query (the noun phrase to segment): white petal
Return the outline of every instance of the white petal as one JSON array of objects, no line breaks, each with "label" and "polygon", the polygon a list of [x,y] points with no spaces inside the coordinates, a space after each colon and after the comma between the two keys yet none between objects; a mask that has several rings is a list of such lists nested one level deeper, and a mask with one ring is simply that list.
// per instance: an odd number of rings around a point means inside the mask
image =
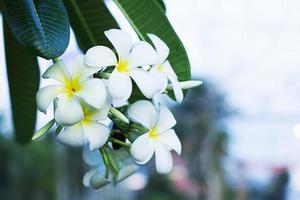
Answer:
[{"label": "white petal", "polygon": [[70,78],[71,80],[70,74],[67,68],[67,67],[63,61],[58,61],[47,69],[44,73],[42,77],[46,79],[47,78],[52,78],[57,80],[65,84],[69,82]]},{"label": "white petal", "polygon": [[90,181],[92,177],[93,176],[98,173],[99,173],[97,168],[95,168],[91,170],[86,173],[85,174],[83,178],[83,185],[86,187],[90,187]]},{"label": "white petal", "polygon": [[179,103],[181,103],[183,100],[183,93],[182,88],[181,88],[177,79],[170,79],[173,89],[176,101]]},{"label": "white petal", "polygon": [[157,36],[153,34],[147,34],[149,38],[150,38],[152,42],[155,47],[156,50],[159,57],[158,63],[160,63],[160,64],[164,62],[167,58],[169,54],[169,49],[167,45]]},{"label": "white petal", "polygon": [[80,124],[75,124],[77,125],[66,127],[65,127],[61,133],[57,136],[57,140],[61,143],[68,146],[80,146],[85,144],[86,142],[85,136],[84,135],[82,131],[82,128]]},{"label": "white petal", "polygon": [[158,60],[158,56],[156,52],[152,46],[146,42],[142,41],[139,41],[134,44],[132,49],[128,57],[129,67],[132,68],[141,66],[150,65],[156,64]]},{"label": "white petal", "polygon": [[101,81],[103,80],[92,78],[94,79],[89,79],[84,81],[80,83],[80,91],[76,92],[76,95],[80,97],[87,103],[92,106],[96,108],[101,108],[105,101],[107,96],[107,92],[103,82]]},{"label": "white petal", "polygon": [[132,92],[132,82],[128,74],[126,73],[120,73],[115,69],[110,76],[108,82],[108,89],[110,93],[113,98],[125,100],[129,99],[130,96]]},{"label": "white petal", "polygon": [[155,81],[157,86],[157,91],[160,93],[164,92],[166,89],[168,85],[168,80],[167,76],[163,73],[158,71],[154,68],[151,68],[150,73],[155,77]]},{"label": "white petal", "polygon": [[96,122],[90,121],[83,124],[83,131],[89,143],[89,147],[90,151],[93,151],[103,146],[106,142],[108,138],[110,131],[110,130],[107,126],[101,125],[103,124]]},{"label": "white petal", "polygon": [[113,107],[117,108],[120,107],[121,107],[128,104],[128,102],[125,98],[125,100],[121,99],[113,99],[112,103]]},{"label": "white petal", "polygon": [[149,101],[143,100],[139,100],[131,105],[128,109],[128,113],[129,117],[130,118],[135,122],[137,122],[141,124],[150,129],[151,128],[153,128],[156,123],[158,119],[158,115],[156,110],[152,103]]},{"label": "white petal", "polygon": [[150,98],[152,98],[158,91],[158,85],[155,78],[150,72],[139,69],[138,68],[130,70],[130,73],[129,73],[131,77],[135,82],[145,97]]},{"label": "white petal", "polygon": [[99,70],[98,68],[89,67],[86,65],[85,65],[83,61],[84,57],[83,55],[80,55],[75,58],[75,59],[72,66],[72,79],[74,80],[78,80],[80,83],[80,81],[85,79],[91,76]]},{"label": "white petal", "polygon": [[62,95],[57,102],[57,107],[55,111],[55,119],[58,124],[62,126],[68,126],[73,125],[77,123],[83,119],[83,111],[81,106],[79,102],[76,97],[67,95]]},{"label": "white petal", "polygon": [[63,93],[64,87],[59,85],[51,85],[40,89],[37,93],[36,95],[37,107],[40,111],[46,113],[47,109],[52,101],[53,101],[56,96],[62,93]]},{"label": "white petal", "polygon": [[132,143],[130,151],[133,157],[138,164],[144,164],[150,160],[154,152],[154,147],[152,143],[150,142],[149,138],[148,133],[146,133],[140,136]]},{"label": "white petal", "polygon": [[171,152],[162,145],[158,143],[156,143],[155,146],[155,157],[156,169],[158,173],[165,174],[170,172],[172,168],[173,164],[173,162]]},{"label": "white petal", "polygon": [[103,46],[97,46],[90,48],[86,53],[84,59],[85,64],[92,67],[103,67],[112,66],[117,64],[117,60],[116,56],[112,50],[107,47]]},{"label": "white petal", "polygon": [[130,35],[125,31],[118,29],[111,29],[109,30],[104,32],[106,36],[110,41],[116,50],[118,55],[119,59],[127,59],[128,56],[132,46],[132,39]]},{"label": "white petal", "polygon": [[182,148],[181,143],[179,139],[174,130],[175,129],[170,129],[160,135],[161,136],[156,139],[169,150],[175,150],[180,156]]},{"label": "white petal", "polygon": [[168,78],[170,79],[174,78],[172,79],[177,79],[177,76],[169,62],[170,61],[166,61],[161,65],[163,65],[164,71]]},{"label": "white petal", "polygon": [[156,125],[158,134],[159,133],[162,133],[171,128],[175,126],[176,125],[176,121],[173,115],[169,109],[165,106],[161,106],[160,109],[158,120]]},{"label": "white petal", "polygon": [[107,98],[103,105],[102,104],[101,109],[94,109],[90,110],[90,112],[87,117],[89,119],[95,121],[105,120],[107,118],[109,111],[111,107],[111,101],[112,103],[110,95],[107,95]]}]

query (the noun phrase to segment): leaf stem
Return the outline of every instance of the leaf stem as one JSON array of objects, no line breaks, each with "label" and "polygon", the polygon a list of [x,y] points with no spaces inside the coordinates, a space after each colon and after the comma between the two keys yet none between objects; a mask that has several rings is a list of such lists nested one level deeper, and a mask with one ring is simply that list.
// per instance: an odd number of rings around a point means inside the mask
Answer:
[{"label": "leaf stem", "polygon": [[109,173],[109,161],[107,153],[104,148],[104,147],[100,148],[99,150],[102,156],[104,163],[106,167],[105,177],[107,180]]},{"label": "leaf stem", "polygon": [[112,137],[110,137],[109,140],[110,141],[114,143],[118,144],[124,147],[129,148],[131,147],[131,144],[121,141]]}]

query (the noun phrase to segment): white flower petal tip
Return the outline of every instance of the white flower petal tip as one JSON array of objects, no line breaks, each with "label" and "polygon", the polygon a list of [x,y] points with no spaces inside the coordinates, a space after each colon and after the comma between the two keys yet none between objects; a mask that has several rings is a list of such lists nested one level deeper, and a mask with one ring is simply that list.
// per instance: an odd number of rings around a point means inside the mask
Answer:
[{"label": "white flower petal tip", "polygon": [[129,54],[132,47],[132,39],[131,37],[126,31],[118,29],[111,29],[104,32],[105,36],[107,37],[114,47],[116,49],[119,59],[123,59],[127,58]]},{"label": "white flower petal tip", "polygon": [[116,56],[112,50],[107,47],[103,46],[95,46],[91,48],[86,52],[84,59],[85,64],[92,67],[96,67],[101,68],[109,66],[112,66],[117,64],[117,60]]},{"label": "white flower petal tip", "polygon": [[[179,82],[179,87],[180,85],[181,89],[190,89],[198,86],[204,83],[201,81],[193,80],[189,80],[191,81],[183,81]],[[173,88],[172,84],[168,84],[167,89],[168,90],[173,90]]]},{"label": "white flower petal tip", "polygon": [[169,50],[170,51],[168,47],[159,37],[154,34],[149,33],[147,34],[150,39],[152,42],[157,52],[159,58],[158,63],[160,63],[160,64],[164,62],[167,58],[169,54]]}]

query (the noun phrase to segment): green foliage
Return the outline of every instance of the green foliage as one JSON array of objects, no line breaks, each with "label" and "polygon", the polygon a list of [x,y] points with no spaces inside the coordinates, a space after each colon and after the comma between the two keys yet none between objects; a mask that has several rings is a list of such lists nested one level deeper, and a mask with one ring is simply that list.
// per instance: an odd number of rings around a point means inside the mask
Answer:
[{"label": "green foliage", "polygon": [[192,79],[191,78],[190,66],[187,54],[184,47],[161,8],[160,8],[158,3],[152,0],[114,0],[134,29],[140,38],[141,39],[150,42],[147,33],[153,33],[160,37],[168,46],[170,49],[170,54],[168,59],[170,62],[180,81],[188,80]]},{"label": "green foliage", "polygon": [[7,71],[9,84],[11,103],[13,115],[13,119],[15,128],[15,136],[17,141],[23,143],[30,141],[34,131],[36,120],[36,106],[35,95],[39,87],[39,83],[40,77],[38,64],[37,57],[30,53],[23,47],[17,42],[13,35],[9,30],[7,26],[4,26],[4,33],[5,45],[6,57]]},{"label": "green foliage", "polygon": [[69,23],[67,13],[61,0],[30,0],[26,1],[22,0],[4,0],[4,7],[5,17],[11,30],[19,42],[24,46],[37,55],[47,59],[51,59],[59,56],[63,54],[69,42]]},{"label": "green foliage", "polygon": [[119,27],[117,23],[105,5],[103,1],[99,0],[90,0],[86,1],[80,0],[63,0],[69,15],[71,25],[73,29],[79,46],[84,53],[90,48],[96,45],[103,45],[111,47],[111,43],[107,39],[104,34],[104,31],[113,28],[117,28]]},{"label": "green foliage", "polygon": [[166,12],[166,8],[165,4],[163,0],[154,0],[163,11],[165,13]]}]

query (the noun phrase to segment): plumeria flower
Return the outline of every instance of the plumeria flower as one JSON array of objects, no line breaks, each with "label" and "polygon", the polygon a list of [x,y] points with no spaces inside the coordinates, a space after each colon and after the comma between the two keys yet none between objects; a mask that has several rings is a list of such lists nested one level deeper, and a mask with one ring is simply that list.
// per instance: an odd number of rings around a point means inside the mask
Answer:
[{"label": "plumeria flower", "polygon": [[148,36],[151,40],[157,52],[159,58],[157,63],[155,63],[150,70],[150,71],[154,76],[157,80],[157,83],[159,83],[159,94],[160,94],[165,91],[168,85],[168,81],[170,81],[171,82],[175,97],[177,102],[181,103],[183,99],[183,93],[181,88],[178,82],[178,78],[172,67],[167,59],[169,54],[169,49],[168,47],[160,38],[153,34],[148,34]]},{"label": "plumeria flower", "polygon": [[38,109],[42,112],[46,113],[47,109],[52,101],[57,97],[58,99],[57,103],[57,107],[54,114],[57,123],[63,126],[67,126],[75,124],[82,120],[84,116],[83,110],[79,101],[82,99],[87,103],[92,106],[96,108],[101,108],[105,101],[107,94],[105,87],[103,83],[100,79],[91,78],[91,75],[99,70],[92,68],[87,68],[83,62],[83,55],[76,58],[72,68],[71,74],[63,61],[59,61],[54,64],[48,68],[42,77],[45,78],[52,78],[58,81],[60,84],[51,85],[41,88],[38,92],[36,96],[37,104]]},{"label": "plumeria flower", "polygon": [[81,146],[89,143],[89,151],[93,151],[101,147],[105,144],[108,139],[110,131],[110,128],[99,121],[107,119],[108,114],[110,106],[109,100],[105,102],[101,109],[95,109],[94,107],[90,106],[83,101],[80,101],[82,106],[84,115],[83,120],[78,123],[72,126],[64,127],[63,131],[57,136],[58,141],[64,145],[75,146]]},{"label": "plumeria flower", "polygon": [[154,153],[155,153],[156,168],[159,173],[168,173],[172,169],[173,163],[172,159],[171,150],[175,150],[177,154],[181,154],[181,144],[173,128],[177,122],[168,108],[164,106],[160,106],[160,110],[158,112],[152,103],[148,101],[144,100],[140,100],[131,105],[128,110],[128,115],[133,121],[141,124],[150,130],[144,134],[140,136],[132,143],[130,151],[133,157],[138,164],[144,164],[150,160]]},{"label": "plumeria flower", "polygon": [[131,78],[133,79],[145,97],[150,98],[156,93],[157,89],[156,83],[153,76],[149,72],[144,70],[139,67],[157,63],[158,58],[157,54],[151,45],[144,41],[140,41],[133,43],[131,36],[125,31],[117,29],[112,29],[104,32],[107,38],[108,38],[116,50],[118,57],[117,57],[112,50],[104,46],[96,46],[89,49],[85,56],[85,62],[88,66],[95,67],[99,69],[104,69],[109,66],[115,66],[115,67],[108,80],[108,90],[114,99],[125,100],[129,99],[132,92],[132,83]]}]

